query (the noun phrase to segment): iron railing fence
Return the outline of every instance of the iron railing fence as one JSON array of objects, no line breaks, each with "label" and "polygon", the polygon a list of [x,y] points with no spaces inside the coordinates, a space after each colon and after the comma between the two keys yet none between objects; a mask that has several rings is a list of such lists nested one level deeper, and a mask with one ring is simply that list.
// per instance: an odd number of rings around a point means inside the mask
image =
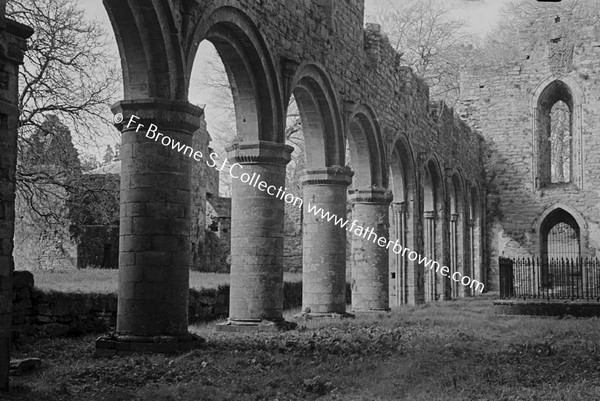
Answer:
[{"label": "iron railing fence", "polygon": [[600,300],[600,260],[596,258],[568,258],[552,259],[530,258],[509,258],[499,257],[500,277],[500,298],[541,299]]}]

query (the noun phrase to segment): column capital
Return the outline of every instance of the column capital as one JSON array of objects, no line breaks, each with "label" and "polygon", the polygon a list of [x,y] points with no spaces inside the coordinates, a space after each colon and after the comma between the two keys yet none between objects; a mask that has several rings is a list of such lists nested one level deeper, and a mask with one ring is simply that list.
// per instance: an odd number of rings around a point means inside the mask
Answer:
[{"label": "column capital", "polygon": [[335,185],[348,186],[352,181],[352,177],[354,174],[349,167],[335,166],[331,166],[321,169],[307,170],[305,175],[301,179],[303,186],[310,185]]},{"label": "column capital", "polygon": [[260,141],[242,142],[237,142],[226,148],[228,159],[231,163],[248,164],[267,164],[281,166],[286,166],[291,159],[291,154],[293,150],[292,146],[287,145],[280,143],[258,140]]},{"label": "column capital", "polygon": [[457,213],[452,213],[450,216],[450,221],[455,222],[457,222],[459,218],[459,214]]},{"label": "column capital", "polygon": [[[148,98],[144,99],[122,100],[115,103],[111,106],[111,110],[115,115],[119,113],[122,114],[122,121],[114,124],[122,133],[125,130],[136,130],[139,123],[143,124],[146,129],[152,124],[156,125],[159,133],[161,129],[172,131],[180,131],[191,134],[200,127],[200,118],[204,113],[203,109],[186,101],[173,100],[160,98]],[[133,115],[140,117],[130,121]]]},{"label": "column capital", "polygon": [[424,218],[427,219],[434,219],[436,216],[436,212],[434,211],[425,211],[424,214]]},{"label": "column capital", "polygon": [[0,27],[0,58],[9,60],[17,64],[22,64],[25,51],[26,51],[26,40],[35,32],[32,28],[7,18],[2,20],[4,26]]},{"label": "column capital", "polygon": [[475,227],[476,220],[474,219],[468,219],[468,226],[471,227]]},{"label": "column capital", "polygon": [[393,197],[391,191],[387,190],[389,189],[373,187],[371,188],[353,189],[349,190],[349,200],[353,203],[363,203],[384,204],[388,204],[392,201]]},{"label": "column capital", "polygon": [[407,208],[405,202],[393,202],[392,204],[392,208],[394,213],[406,213]]}]

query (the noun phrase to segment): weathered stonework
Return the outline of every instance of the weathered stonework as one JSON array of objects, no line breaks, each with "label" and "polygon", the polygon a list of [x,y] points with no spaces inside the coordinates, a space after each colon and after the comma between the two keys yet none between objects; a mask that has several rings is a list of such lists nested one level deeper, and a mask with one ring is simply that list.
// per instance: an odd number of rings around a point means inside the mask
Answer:
[{"label": "weathered stonework", "polygon": [[346,314],[345,284],[346,280],[346,229],[324,218],[322,214],[313,212],[308,210],[309,204],[317,209],[321,208],[324,214],[328,212],[337,216],[345,216],[347,187],[351,181],[352,173],[349,169],[335,168],[320,170],[309,170],[303,178],[303,209],[304,214],[303,225],[303,267],[302,271],[303,291],[303,313],[317,315]]},{"label": "weathered stonework", "polygon": [[[107,339],[99,339],[97,346],[105,348],[107,342],[139,344],[141,348],[151,348],[156,336],[169,337],[177,349],[187,349],[195,340],[188,332],[188,298],[190,258],[190,220],[191,162],[189,157],[179,154],[173,155],[172,151],[161,144],[149,140],[136,131],[138,125],[127,126],[130,115],[136,115],[145,128],[154,123],[160,132],[185,145],[192,146],[192,134],[199,126],[199,120],[202,110],[186,102],[147,99],[119,102],[112,109],[128,117],[118,127],[122,132],[121,161],[121,200],[120,221],[118,315],[115,335]],[[157,344],[157,351],[163,347]]]},{"label": "weathered stonework", "polygon": [[[246,0],[206,0],[187,2],[160,0],[149,5],[130,0],[104,0],[120,47],[123,69],[125,98],[131,101],[154,98],[156,102],[186,102],[190,75],[199,43],[206,39],[215,45],[235,85],[233,96],[236,109],[237,137],[229,161],[241,163],[245,172],[258,174],[271,185],[284,186],[285,168],[291,149],[284,147],[286,107],[293,94],[300,110],[306,143],[306,170],[325,170],[346,165],[345,152],[349,142],[354,176],[350,188],[389,188],[394,181],[394,196],[407,204],[405,232],[401,234],[416,252],[424,252],[424,168],[455,169],[464,199],[474,199],[469,194],[476,193],[479,200],[483,197],[481,150],[481,137],[475,134],[446,106],[429,102],[428,87],[409,68],[400,65],[400,58],[376,24],[363,29],[364,4],[362,0],[337,1],[331,0],[260,1]],[[232,206],[232,278],[230,312],[230,322],[281,321],[283,201],[234,179]],[[446,181],[440,178],[435,185],[438,232],[433,253],[441,264],[448,264],[450,256],[448,232],[450,213]],[[395,286],[403,292],[395,297],[408,304],[425,300],[423,266],[408,264],[402,282]],[[468,244],[460,242],[461,261],[475,259],[474,269],[481,269],[481,262],[471,249],[482,249],[479,231],[475,230]],[[332,286],[315,301],[324,309],[339,308],[338,285]],[[122,227],[121,239],[141,244],[152,227],[145,226],[131,233]],[[303,261],[305,266],[313,260],[331,257],[325,246],[320,249],[304,249],[313,259]],[[160,178],[160,172],[147,170],[143,164],[133,164],[129,173],[133,176],[140,174]],[[335,202],[328,206],[345,216],[345,193],[335,194]],[[153,150],[136,143],[138,159],[153,158]],[[121,197],[121,226],[129,221],[128,200]],[[469,200],[457,214],[476,207],[481,217],[484,203],[479,201],[474,207]],[[140,318],[123,311],[123,328]],[[166,208],[179,200],[166,198],[161,204]],[[120,268],[125,272],[130,261],[123,257]],[[305,283],[307,295],[316,289],[311,284]],[[147,252],[156,252],[161,247],[153,244]],[[449,287],[443,284],[440,291],[446,296]],[[153,222],[160,227],[164,213]],[[394,168],[398,155],[403,155],[402,162]],[[139,304],[151,305],[155,300],[149,299]],[[161,197],[157,189],[149,198]],[[314,241],[304,241],[304,246],[314,246]],[[167,271],[167,260],[158,263]],[[383,278],[377,286],[386,286]],[[341,281],[343,272],[333,282]],[[455,266],[462,271],[467,266]]]},{"label": "weathered stonework", "polygon": [[32,35],[33,31],[28,27],[4,18],[4,3],[0,8],[0,155],[0,221],[0,391],[8,391],[8,380],[10,356],[10,338],[11,324],[13,272],[14,268],[13,257],[13,244],[15,213],[15,194],[18,116],[18,69],[23,60],[23,54],[26,48],[26,39]]},{"label": "weathered stonework", "polygon": [[[496,65],[463,72],[461,79],[462,114],[486,139],[484,158],[487,180],[486,217],[475,215],[474,234],[485,233],[485,265],[490,267],[484,271],[489,290],[498,290],[498,257],[539,257],[544,255],[542,227],[550,214],[556,211],[564,211],[574,218],[579,230],[580,256],[600,256],[600,178],[598,174],[600,161],[596,155],[600,147],[598,111],[600,107],[598,78],[600,63],[597,29],[578,20],[572,15],[546,15],[541,12],[532,25],[522,27],[522,36],[529,38],[527,42],[518,42],[523,57],[507,65]],[[571,177],[568,183],[550,183],[550,158],[547,134],[542,131],[549,125],[548,110],[558,100],[564,101],[571,109]]]}]

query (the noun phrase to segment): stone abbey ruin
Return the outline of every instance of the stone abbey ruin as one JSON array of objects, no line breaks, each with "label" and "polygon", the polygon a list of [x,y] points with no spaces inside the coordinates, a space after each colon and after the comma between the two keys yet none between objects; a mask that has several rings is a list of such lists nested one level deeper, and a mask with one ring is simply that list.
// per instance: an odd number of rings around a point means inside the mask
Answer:
[{"label": "stone abbey ruin", "polygon": [[[352,205],[352,218],[381,235],[484,284],[487,292],[500,290],[499,257],[596,257],[600,244],[600,200],[597,150],[600,142],[593,130],[598,126],[597,72],[600,67],[600,33],[592,27],[567,28],[577,26],[568,16],[542,15],[537,23],[552,27],[523,58],[506,65],[463,71],[460,103],[456,111],[430,99],[428,86],[403,63],[377,24],[365,24],[363,0],[208,0],[159,0],[151,2],[104,0],[121,55],[125,99],[112,106],[113,113],[122,113],[126,119],[116,127],[122,132],[120,194],[118,315],[115,335],[98,341],[97,348],[107,352],[184,350],[199,341],[188,333],[188,275],[193,253],[191,235],[205,202],[206,184],[195,180],[196,162],[144,137],[126,122],[133,113],[145,127],[155,124],[163,134],[188,145],[208,143],[205,130],[199,130],[204,110],[188,102],[190,75],[200,41],[208,40],[215,46],[227,70],[235,105],[238,138],[226,156],[250,174],[255,173],[271,185],[285,187],[285,173],[292,148],[284,143],[286,108],[293,94],[299,107],[306,144],[306,174],[303,180],[303,200],[343,217],[348,200]],[[231,276],[228,329],[266,329],[283,324],[283,201],[234,179],[231,206]],[[476,295],[474,291],[364,238],[351,236],[352,311],[385,311],[394,306]],[[2,320],[10,320],[17,116],[17,71],[30,29],[3,18],[1,22],[0,72],[1,182],[1,271]],[[349,231],[305,212],[302,229],[303,311],[318,316],[346,314],[346,241]],[[551,113],[558,102],[564,102],[568,132],[558,146],[551,133]],[[2,347],[8,347],[9,325],[2,325]],[[346,140],[350,145],[352,169],[346,167]],[[539,32],[535,24],[523,29]]]}]

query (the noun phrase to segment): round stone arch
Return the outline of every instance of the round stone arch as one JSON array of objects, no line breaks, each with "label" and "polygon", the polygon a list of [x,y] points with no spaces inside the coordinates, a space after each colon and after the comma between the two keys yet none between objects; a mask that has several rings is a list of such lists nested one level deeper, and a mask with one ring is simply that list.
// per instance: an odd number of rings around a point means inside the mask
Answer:
[{"label": "round stone arch", "polygon": [[294,96],[300,113],[306,149],[306,166],[307,170],[321,169],[333,166],[344,166],[345,151],[339,102],[330,79],[324,68],[315,63],[302,63],[298,67],[292,81],[291,92]]},{"label": "round stone arch", "polygon": [[[424,247],[423,251],[423,255],[443,265],[445,257],[444,237],[445,203],[446,195],[445,182],[439,162],[435,155],[423,155],[424,162],[422,166],[422,188],[423,194],[422,198],[423,240]],[[445,282],[434,269],[427,269],[424,274],[425,301],[435,301],[445,299],[447,292]]]},{"label": "round stone arch", "polygon": [[425,161],[422,165],[422,180],[421,187],[423,191],[422,203],[424,212],[434,211],[436,216],[436,217],[443,214],[444,210],[444,201],[446,198],[446,187],[439,161],[435,155],[431,155],[424,157]]},{"label": "round stone arch", "polygon": [[198,47],[202,40],[209,40],[214,46],[221,58],[228,76],[235,108],[237,130],[239,141],[248,142],[266,141],[284,144],[285,114],[281,78],[271,51],[257,26],[251,18],[241,10],[231,6],[221,6],[205,10],[202,18],[194,28],[191,41],[186,50],[188,57],[186,76],[188,80],[187,87]]},{"label": "round stone arch", "polygon": [[405,133],[401,133],[397,137],[394,142],[388,159],[390,168],[390,182],[394,197],[393,202],[411,202],[415,203],[415,207],[419,205],[417,201],[419,197],[418,189],[418,183],[416,163],[412,146],[408,137]]},{"label": "round stone arch", "polygon": [[185,60],[186,55],[179,42],[177,35],[172,35],[173,25],[176,18],[166,1],[156,1],[150,6],[136,2],[124,0],[106,0],[104,4],[114,31],[121,59],[124,87],[124,96],[125,100],[134,99],[141,99],[160,98],[174,100],[187,100],[189,73],[186,69]]},{"label": "round stone arch", "polygon": [[542,227],[548,216],[556,211],[561,210],[569,214],[574,219],[578,226],[579,230],[579,234],[581,257],[585,257],[589,256],[589,237],[588,226],[585,220],[579,212],[574,208],[562,203],[556,203],[546,208],[533,222],[531,227],[536,234],[537,242],[536,248],[538,257],[543,254]]},{"label": "round stone arch", "polygon": [[[464,251],[468,248],[467,215],[468,212],[467,207],[464,175],[461,169],[455,167],[447,172],[447,179],[449,215],[450,265],[451,275],[458,271],[462,275],[469,275],[468,264],[468,253]],[[451,279],[451,298],[468,295],[464,287]]]},{"label": "round stone arch", "polygon": [[[420,229],[419,201],[420,197],[419,191],[417,166],[412,146],[408,137],[405,133],[400,133],[396,137],[388,157],[389,165],[389,179],[393,197],[390,213],[390,239],[394,241],[398,240],[402,247],[412,250],[417,250],[421,248]],[[406,304],[417,304],[424,302],[423,272],[416,261],[412,261],[390,248],[389,256],[390,276],[390,305],[395,306]]]},{"label": "round stone arch", "polygon": [[349,108],[347,136],[349,142],[351,158],[355,174],[353,185],[356,188],[388,188],[388,177],[386,156],[378,120],[372,108],[364,104],[360,104]]}]

